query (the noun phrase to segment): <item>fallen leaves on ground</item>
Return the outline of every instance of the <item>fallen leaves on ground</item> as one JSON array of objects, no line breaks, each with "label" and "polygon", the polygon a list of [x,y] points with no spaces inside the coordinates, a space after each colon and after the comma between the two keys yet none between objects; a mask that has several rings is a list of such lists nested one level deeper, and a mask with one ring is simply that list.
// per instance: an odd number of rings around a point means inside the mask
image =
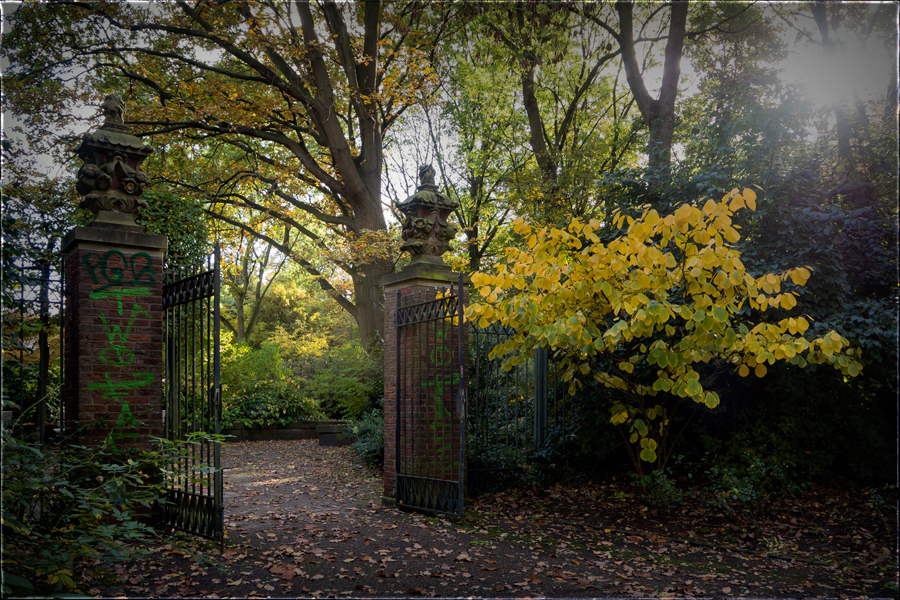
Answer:
[{"label": "fallen leaves on ground", "polygon": [[362,466],[348,447],[321,447],[313,440],[231,443],[222,448],[226,487],[226,548],[179,533],[166,538],[146,558],[109,569],[99,562],[84,562],[84,588],[96,596],[146,597],[293,596],[317,597],[426,596],[430,597],[539,596],[549,597],[638,596],[892,596],[897,588],[895,531],[868,506],[863,495],[820,487],[774,503],[764,516],[726,512],[708,507],[702,498],[687,501],[665,517],[656,516],[633,497],[631,488],[614,482],[508,490],[474,500],[461,521],[406,513],[380,505],[382,476]]}]

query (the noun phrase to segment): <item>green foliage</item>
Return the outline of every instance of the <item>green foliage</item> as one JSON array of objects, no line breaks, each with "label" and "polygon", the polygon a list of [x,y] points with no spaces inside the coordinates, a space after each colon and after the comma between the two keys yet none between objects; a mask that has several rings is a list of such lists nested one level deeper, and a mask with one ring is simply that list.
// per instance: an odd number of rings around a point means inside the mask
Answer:
[{"label": "green foliage", "polygon": [[364,352],[358,343],[351,342],[325,351],[312,368],[310,377],[305,380],[304,389],[309,395],[317,400],[325,413],[331,417],[337,416],[348,419],[357,419],[383,391],[383,370],[381,365]]},{"label": "green foliage", "polygon": [[896,519],[898,502],[900,499],[900,492],[896,483],[882,485],[877,488],[871,488],[867,490],[868,498],[867,504],[873,510],[878,513],[880,517],[886,521]]},{"label": "green foliage", "polygon": [[694,415],[692,431],[686,432],[683,452],[690,462],[704,464],[710,458],[737,464],[740,452],[746,451],[771,463],[783,465],[789,477],[796,481],[851,482],[862,485],[876,484],[894,480],[896,472],[896,397],[884,392],[874,393],[870,378],[880,379],[886,387],[895,375],[876,362],[866,367],[868,376],[847,381],[838,373],[818,368],[810,374],[774,365],[765,379],[732,381],[721,410]]},{"label": "green foliage", "polygon": [[313,281],[294,270],[288,269],[273,281],[258,314],[254,331],[249,336],[250,343],[255,346],[269,340],[278,345],[286,366],[303,377],[302,365],[308,355],[319,356],[327,348],[337,346],[357,338],[356,326],[351,317],[344,311]]},{"label": "green foliage", "polygon": [[772,501],[798,488],[789,474],[794,465],[790,458],[774,456],[758,456],[746,450],[731,453],[731,457],[720,457],[712,462],[705,474],[708,479],[707,489],[713,494],[708,504],[733,512],[738,509],[756,513],[764,511],[771,505]]},{"label": "green foliage", "polygon": [[200,202],[190,196],[180,195],[164,190],[146,190],[142,197],[149,205],[134,218],[137,224],[143,226],[148,234],[164,235],[168,237],[168,247],[166,253],[167,264],[172,265],[190,264],[206,257],[211,249],[206,215]]},{"label": "green foliage", "polygon": [[382,363],[363,352],[347,315],[334,306],[322,292],[309,287],[310,283],[286,273],[274,282],[258,314],[257,325],[248,343],[233,343],[230,338],[223,344],[222,378],[225,389],[224,422],[254,424],[276,423],[285,424],[293,420],[328,418],[357,418],[380,398],[383,388]]},{"label": "green foliage", "polygon": [[[187,459],[197,456],[195,446],[212,441],[222,442],[223,437],[200,433],[191,434],[184,440],[154,439],[150,449],[118,449],[108,441],[97,447],[82,447],[61,439],[58,446],[41,446],[19,439],[4,428],[2,432],[2,486],[3,596],[48,593],[60,590],[76,593],[80,561],[99,559],[106,563],[132,559],[148,552],[139,542],[152,542],[156,536],[145,518],[164,501],[161,492],[166,485],[182,485],[195,479],[202,483],[214,469],[211,465],[194,465]],[[187,464],[192,464],[191,472],[184,471]],[[15,408],[4,401],[4,409]]]},{"label": "green foliage", "polygon": [[239,423],[249,426],[257,426],[286,425],[293,421],[313,421],[324,419],[325,415],[315,400],[304,396],[289,380],[250,384],[239,389],[237,393],[226,399],[223,406],[222,427],[227,428]]},{"label": "green foliage", "polygon": [[314,399],[329,418],[357,419],[365,410],[375,407],[383,392],[383,370],[380,358],[366,353],[356,338],[353,324],[344,312],[337,308],[323,292],[315,288],[312,283],[296,277],[283,276],[274,284],[261,313],[255,339],[264,339],[278,347],[284,368],[307,397]]},{"label": "green foliage", "polygon": [[147,509],[157,500],[157,471],[152,456],[138,454],[122,459],[105,446],[95,450],[76,446],[42,449],[2,432],[3,455],[3,513],[2,529],[4,545],[3,576],[3,596],[60,589],[76,591],[77,561],[82,558],[101,558],[105,561],[120,561],[140,554],[133,543],[152,539],[152,529],[134,519],[134,509],[140,505]]},{"label": "green foliage", "polygon": [[[790,317],[785,313],[798,304],[791,289],[805,285],[811,273],[804,267],[754,276],[744,264],[736,244],[741,238],[731,218],[740,208],[756,209],[756,192],[747,188],[726,193],[719,202],[709,198],[682,204],[673,212],[662,216],[648,206],[637,219],[623,213],[614,214],[612,222],[619,232],[606,244],[600,236],[605,225],[594,219],[587,223],[575,219],[566,228],[539,227],[519,219],[514,228],[526,240],[527,251],[511,248],[495,274],[477,273],[471,277],[483,300],[468,307],[466,315],[481,327],[497,322],[518,332],[492,350],[492,358],[508,356],[503,366],[508,370],[525,360],[529,350],[541,347],[554,351],[571,394],[589,377],[609,388],[611,423],[620,426],[637,473],[644,475],[644,463],[655,463],[658,470],[664,468],[675,440],[669,438],[672,416],[686,398],[713,410],[721,400],[706,374],[712,367],[729,368],[741,377],[765,377],[769,366],[780,360],[801,367],[830,364],[849,379],[860,373],[859,350],[848,347],[848,340],[832,330],[813,340],[803,337],[810,324],[803,316]],[[746,314],[776,310],[780,321],[754,323]]]},{"label": "green foliage", "polygon": [[324,418],[318,402],[307,395],[289,371],[283,368],[278,346],[271,343],[264,344],[258,348],[253,348],[247,344],[234,344],[226,337],[222,354],[223,409],[222,424],[225,429],[241,422],[248,426],[283,425],[295,420],[308,421]]},{"label": "green foliage", "polygon": [[667,468],[655,471],[647,475],[632,473],[630,475],[634,483],[641,488],[642,497],[645,503],[659,514],[666,514],[670,511],[672,504],[681,502],[683,495],[670,477],[672,470]]},{"label": "green foliage", "polygon": [[379,467],[383,465],[384,459],[384,408],[374,408],[366,412],[348,427],[348,434],[353,438],[352,447],[369,467]]},{"label": "green foliage", "polygon": [[233,389],[264,382],[272,382],[284,380],[285,375],[282,365],[279,348],[274,344],[264,344],[258,348],[253,348],[247,344],[239,343],[232,343],[230,336],[223,336],[221,357],[222,365],[222,382],[226,389]]}]

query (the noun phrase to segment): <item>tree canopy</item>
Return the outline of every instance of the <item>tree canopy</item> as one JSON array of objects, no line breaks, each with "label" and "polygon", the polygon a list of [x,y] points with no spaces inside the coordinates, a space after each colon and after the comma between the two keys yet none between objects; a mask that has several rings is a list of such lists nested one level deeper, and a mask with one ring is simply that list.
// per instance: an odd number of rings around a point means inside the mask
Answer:
[{"label": "tree canopy", "polygon": [[[334,246],[364,238],[378,239],[386,230],[382,191],[384,136],[419,95],[436,84],[433,69],[438,43],[449,27],[451,7],[428,7],[415,3],[255,2],[181,3],[96,3],[22,4],[15,12],[13,29],[5,39],[12,76],[5,79],[7,98],[29,130],[29,152],[42,150],[40,132],[47,132],[105,90],[129,88],[129,122],[136,134],[152,140],[159,150],[154,168],[171,184],[204,197],[209,215],[266,240],[267,236],[248,222],[229,220],[226,207],[240,207],[281,222],[308,238],[323,254],[340,255]],[[357,321],[365,345],[377,344],[384,323],[379,278],[393,269],[389,258],[372,253],[362,256],[351,253],[335,263],[352,282],[352,293],[341,293],[309,258],[296,258]],[[268,238],[285,255],[292,251]]]},{"label": "tree canopy", "polygon": [[[223,243],[231,286],[226,312],[254,349],[276,342],[284,356],[303,356],[311,334],[297,334],[289,283],[300,268],[353,318],[366,349],[378,349],[384,318],[380,279],[400,264],[396,203],[412,192],[421,163],[435,163],[445,193],[458,202],[459,235],[449,260],[457,270],[485,273],[471,296],[493,310],[489,319],[514,319],[503,311],[519,302],[544,312],[516,341],[523,348],[554,344],[569,357],[573,380],[591,374],[573,396],[583,409],[582,449],[598,445],[597,423],[622,414],[634,456],[666,457],[671,447],[642,428],[665,420],[655,406],[682,405],[670,422],[727,437],[730,427],[775,453],[760,431],[790,430],[777,451],[829,457],[848,473],[863,472],[888,453],[897,386],[897,91],[895,5],[868,3],[550,3],[294,2],[233,0],[229,2],[109,3],[77,2],[21,3],[11,15],[4,35],[5,180],[16,182],[15,208],[31,193],[40,201],[30,215],[6,224],[36,232],[43,214],[74,223],[74,205],[66,181],[76,136],[99,124],[87,108],[111,91],[127,98],[127,124],[157,150],[145,164],[152,181],[151,201],[167,208],[147,211],[145,223],[175,227],[186,255],[202,251],[207,236],[168,218],[204,210],[209,235]],[[46,153],[64,167],[56,182],[39,159]],[[838,455],[827,440],[843,436],[851,450]],[[688,224],[691,233],[663,229],[670,217]],[[610,401],[599,420],[591,410],[598,397]],[[718,415],[747,409],[726,428]],[[575,322],[566,301],[584,304]],[[545,282],[556,290],[537,303]],[[273,276],[281,263],[288,279]]]}]

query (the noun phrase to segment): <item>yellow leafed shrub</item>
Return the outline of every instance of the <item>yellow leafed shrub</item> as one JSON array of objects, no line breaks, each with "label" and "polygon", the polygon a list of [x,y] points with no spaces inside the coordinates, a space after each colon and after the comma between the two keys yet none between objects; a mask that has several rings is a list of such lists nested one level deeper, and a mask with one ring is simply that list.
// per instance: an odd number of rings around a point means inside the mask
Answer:
[{"label": "yellow leafed shrub", "polygon": [[[643,475],[645,461],[663,467],[672,449],[668,439],[671,416],[681,400],[689,399],[713,408],[719,404],[719,395],[701,384],[701,364],[733,369],[741,376],[765,376],[768,366],[782,360],[803,368],[808,364],[829,364],[851,378],[861,373],[860,352],[834,331],[812,340],[803,337],[811,323],[800,315],[772,322],[748,323],[749,310],[794,309],[797,297],[785,287],[805,285],[811,274],[807,266],[755,277],[748,272],[735,245],[741,236],[732,218],[737,209],[755,209],[755,191],[734,189],[719,201],[708,199],[694,205],[684,204],[668,216],[648,207],[638,219],[618,212],[610,216],[613,225],[626,231],[606,244],[599,237],[603,222],[573,220],[565,228],[539,227],[519,218],[514,231],[526,241],[527,249],[509,248],[495,273],[476,273],[471,278],[482,300],[467,308],[467,318],[483,327],[496,322],[515,329],[519,333],[494,349],[494,356],[509,355],[508,368],[526,359],[528,349],[543,347],[555,351],[571,393],[589,377],[622,393],[611,407],[611,422],[622,427],[636,469]],[[605,358],[606,369],[595,369],[598,357]]]}]

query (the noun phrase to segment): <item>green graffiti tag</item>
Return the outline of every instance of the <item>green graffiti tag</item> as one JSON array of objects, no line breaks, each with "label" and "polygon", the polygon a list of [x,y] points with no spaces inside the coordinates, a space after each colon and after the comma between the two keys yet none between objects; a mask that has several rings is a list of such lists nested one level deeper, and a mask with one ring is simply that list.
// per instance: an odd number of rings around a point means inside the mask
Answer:
[{"label": "green graffiti tag", "polygon": [[[117,250],[110,250],[101,255],[94,253],[85,254],[81,259],[95,285],[101,285],[100,290],[112,287],[136,287],[140,285],[152,285],[156,282],[152,266],[152,258],[147,252],[140,252],[127,256]],[[131,278],[127,280],[125,276],[130,271]],[[101,283],[101,278],[106,283]]]},{"label": "green graffiti tag", "polygon": [[438,379],[434,381],[425,381],[420,383],[421,387],[426,389],[430,388],[434,388],[434,393],[439,402],[444,397],[446,385],[453,386],[458,386],[460,380],[460,376],[458,372],[454,372],[451,376],[449,382],[445,379]]},{"label": "green graffiti tag", "polygon": [[129,427],[136,427],[140,424],[131,412],[127,401],[123,401],[121,411],[112,431],[108,434],[106,439],[108,444],[112,450],[116,451],[117,449],[115,442],[117,439],[132,438],[136,438],[140,436],[136,433],[125,433],[125,429]]},{"label": "green graffiti tag", "polygon": [[[110,326],[104,313],[100,313],[100,318],[106,329],[107,337],[110,345],[100,351],[99,358],[103,364],[114,366],[126,366],[132,363],[134,358],[134,353],[123,344],[128,341],[131,334],[136,317],[140,315],[145,317],[150,318],[150,314],[137,304],[133,304],[129,321],[124,331],[117,325]],[[109,357],[111,353],[115,354],[114,358]]]},{"label": "green graffiti tag", "polygon": [[128,297],[142,297],[151,296],[152,292],[149,287],[136,287],[131,289],[125,288],[108,288],[92,292],[89,296],[89,300],[101,300],[111,298],[117,299],[117,314],[123,316],[123,298]]},{"label": "green graffiti tag", "polygon": [[[445,349],[443,344],[444,336],[443,330],[437,330],[435,338],[435,348],[432,350],[429,358],[432,365],[436,366],[447,366],[452,360],[452,348]],[[450,353],[445,356],[445,351]]]},{"label": "green graffiti tag", "polygon": [[87,386],[90,391],[99,390],[103,390],[103,398],[117,398],[129,395],[131,390],[143,387],[153,382],[155,378],[153,372],[141,372],[132,374],[132,381],[116,381],[112,380],[110,371],[104,373],[106,381],[91,383]]},{"label": "green graffiti tag", "polygon": [[[460,384],[460,376],[459,372],[453,372],[449,378],[437,378],[432,381],[423,381],[419,384],[424,390],[425,397],[434,397],[435,409],[435,419],[430,422],[429,428],[434,446],[434,452],[442,457],[452,452],[453,443],[452,426],[448,436],[445,425],[448,421],[452,424],[452,413],[445,405],[445,395]],[[435,348],[429,353],[429,365],[437,371],[437,369],[452,364],[452,348],[445,348],[443,343],[444,339],[444,330],[437,330],[435,334]],[[452,468],[458,466],[458,462],[450,467]]]},{"label": "green graffiti tag", "polygon": [[[104,366],[124,369],[131,367],[135,361],[135,351],[128,345],[138,318],[150,319],[151,315],[147,309],[136,303],[137,298],[152,296],[157,277],[150,254],[142,251],[129,256],[118,250],[110,250],[103,253],[89,253],[82,256],[81,261],[94,284],[89,296],[90,301],[116,300],[116,309],[108,311],[99,311],[99,318],[103,325],[108,345],[99,350],[98,359]],[[99,394],[104,398],[121,401],[121,410],[115,425],[107,436],[107,443],[116,451],[116,440],[128,438],[138,438],[139,434],[133,431],[139,424],[124,397],[131,395],[137,390],[153,383],[155,379],[154,372],[132,372],[111,370],[103,373],[103,380],[87,384],[88,390]]]}]

